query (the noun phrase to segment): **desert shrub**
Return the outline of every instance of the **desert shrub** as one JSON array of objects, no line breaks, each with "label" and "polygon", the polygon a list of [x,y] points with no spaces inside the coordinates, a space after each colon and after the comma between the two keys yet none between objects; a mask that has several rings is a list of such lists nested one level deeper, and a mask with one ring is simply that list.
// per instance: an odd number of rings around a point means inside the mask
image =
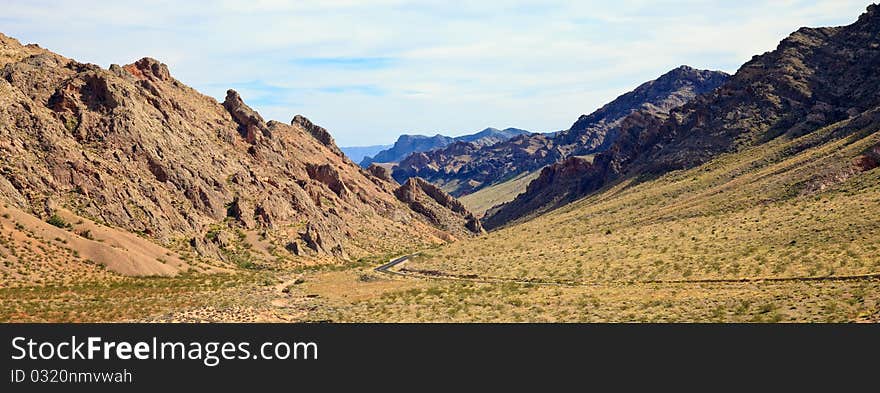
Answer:
[{"label": "desert shrub", "polygon": [[64,219],[56,214],[53,214],[47,221],[48,224],[55,226],[59,228],[66,229],[71,227],[71,224],[67,223]]}]

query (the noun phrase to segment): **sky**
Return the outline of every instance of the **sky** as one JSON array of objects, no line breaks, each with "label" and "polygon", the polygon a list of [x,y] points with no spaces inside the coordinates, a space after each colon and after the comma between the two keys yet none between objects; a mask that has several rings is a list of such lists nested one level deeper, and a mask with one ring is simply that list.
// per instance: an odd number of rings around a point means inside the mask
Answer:
[{"label": "sky", "polygon": [[341,147],[392,143],[401,133],[461,135],[490,127],[515,127],[540,132],[568,129],[579,115],[589,113],[621,94],[682,64],[732,73],[752,56],[774,49],[779,41],[801,26],[833,26],[850,24],[865,10],[868,1],[832,0],[717,1],[665,0],[568,1],[343,0],[99,1],[0,0],[0,32],[80,61],[101,65],[128,64],[148,55],[167,64],[175,78],[221,101],[231,87],[267,119],[288,122],[298,113],[329,129]]}]

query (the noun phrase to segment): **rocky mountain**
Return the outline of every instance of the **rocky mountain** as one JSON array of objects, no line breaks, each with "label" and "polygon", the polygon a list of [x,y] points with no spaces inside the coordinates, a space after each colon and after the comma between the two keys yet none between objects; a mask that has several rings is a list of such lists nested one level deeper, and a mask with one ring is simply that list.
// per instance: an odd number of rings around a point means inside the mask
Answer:
[{"label": "rocky mountain", "polygon": [[455,137],[450,137],[439,134],[433,136],[413,135],[401,135],[391,148],[381,151],[374,156],[365,158],[359,163],[363,167],[368,167],[373,163],[395,163],[413,153],[424,152],[442,148],[456,142],[472,143],[479,146],[494,144],[521,135],[530,134],[529,131],[513,128],[501,130],[494,128],[487,128],[479,132]]},{"label": "rocky mountain", "polygon": [[[782,41],[775,50],[755,57],[744,65],[718,89],[674,110],[668,116],[639,112],[622,120],[618,138],[606,152],[598,154],[590,164],[569,160],[544,169],[527,191],[489,215],[484,221],[487,228],[496,228],[509,222],[530,217],[579,198],[622,178],[646,178],[674,170],[694,167],[724,153],[735,152],[779,138],[799,138],[842,121],[847,123],[802,146],[805,150],[867,129],[876,128],[880,121],[878,115],[880,80],[880,10],[874,4],[854,24],[845,27],[801,28]],[[874,153],[869,149],[856,164],[844,161],[839,168],[828,170],[832,178],[846,177],[847,173],[869,169],[875,165]]]},{"label": "rocky mountain", "polygon": [[478,234],[484,231],[479,220],[457,200],[437,187],[419,178],[411,178],[394,192],[399,200],[409,205],[411,209],[427,217],[433,224],[453,233],[457,232],[461,233],[462,226],[471,233],[464,233],[465,235]]},{"label": "rocky mountain", "polygon": [[360,162],[366,158],[371,157],[383,150],[389,149],[393,145],[375,145],[371,146],[360,146],[340,147],[340,148],[346,156],[354,162]]},{"label": "rocky mountain", "polygon": [[459,143],[428,152],[412,154],[400,162],[394,169],[393,176],[401,182],[412,176],[418,176],[441,186],[453,195],[458,196],[466,195],[490,185],[499,183],[523,173],[534,171],[570,156],[589,155],[605,150],[616,140],[622,119],[636,111],[652,114],[662,114],[716,88],[727,78],[727,74],[717,71],[698,70],[687,66],[681,66],[624,94],[589,115],[583,115],[568,130],[552,134],[539,134],[523,135],[495,144],[483,146]]},{"label": "rocky mountain", "polygon": [[381,151],[372,157],[366,157],[359,163],[363,167],[368,167],[373,163],[390,163],[399,161],[402,158],[413,152],[427,151],[445,146],[455,141],[452,137],[437,134],[433,136],[415,135],[408,135],[404,134],[397,139],[391,148]]},{"label": "rocky mountain", "polygon": [[533,134],[529,131],[515,128],[508,128],[501,130],[490,127],[474,134],[460,136],[454,138],[456,142],[463,142],[472,143],[479,146],[490,145],[507,140],[520,135],[526,135]]},{"label": "rocky mountain", "polygon": [[[5,209],[39,219],[16,221],[49,223],[70,233],[70,243],[103,250],[89,253],[95,261],[124,273],[139,272],[170,274],[182,270],[204,270],[219,263],[229,266],[302,258],[352,258],[414,245],[448,240],[471,231],[444,221],[443,229],[436,227],[436,213],[426,215],[398,199],[394,191],[400,186],[387,177],[378,177],[352,163],[336,146],[329,132],[297,114],[289,124],[265,120],[230,89],[222,104],[174,79],[165,65],[149,57],[124,66],[112,65],[107,69],[75,61],[33,45],[24,45],[0,33],[0,199]],[[134,256],[134,245],[111,247],[92,238],[98,228],[109,228],[167,249],[170,269],[160,268],[164,262],[145,257],[132,258],[130,262],[154,266],[148,269],[128,269],[118,264],[120,251]],[[23,233],[39,233],[29,228],[14,226]],[[163,255],[167,253],[151,251],[142,255]]]},{"label": "rocky mountain", "polygon": [[635,89],[622,95],[589,115],[583,115],[566,131],[557,136],[555,142],[562,149],[567,151],[567,156],[591,154],[605,150],[616,140],[619,126],[625,117],[637,111],[650,114],[664,114],[692,100],[698,96],[713,91],[729,77],[725,72],[696,69],[683,65],[664,74],[655,80],[646,82]]}]

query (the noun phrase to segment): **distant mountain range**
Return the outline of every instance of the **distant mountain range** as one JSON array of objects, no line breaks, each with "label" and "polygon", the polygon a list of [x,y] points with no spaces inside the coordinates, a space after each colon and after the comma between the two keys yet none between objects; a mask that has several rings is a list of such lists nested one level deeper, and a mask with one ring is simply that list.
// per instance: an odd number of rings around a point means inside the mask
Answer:
[{"label": "distant mountain range", "polygon": [[415,152],[404,159],[393,169],[393,177],[400,183],[411,177],[421,177],[440,186],[455,196],[463,196],[488,186],[499,183],[523,173],[536,170],[568,157],[589,155],[606,150],[616,140],[622,119],[637,111],[655,114],[662,114],[718,87],[729,75],[718,71],[699,70],[686,66],[681,66],[624,94],[589,115],[582,115],[569,130],[548,134],[535,134],[521,135],[493,144],[476,145],[459,142],[428,152]]},{"label": "distant mountain range", "polygon": [[494,144],[521,135],[531,134],[531,132],[515,128],[508,128],[501,130],[490,127],[476,133],[455,137],[451,137],[439,134],[433,136],[415,135],[401,135],[392,147],[380,151],[371,157],[367,156],[360,160],[360,166],[367,168],[373,163],[394,163],[398,162],[412,153],[421,152],[442,148],[456,142],[465,142],[481,146]]},{"label": "distant mountain range", "polygon": [[357,146],[347,147],[340,147],[340,148],[346,156],[354,162],[360,162],[366,158],[371,157],[383,150],[388,149],[393,146],[389,144],[387,145]]}]

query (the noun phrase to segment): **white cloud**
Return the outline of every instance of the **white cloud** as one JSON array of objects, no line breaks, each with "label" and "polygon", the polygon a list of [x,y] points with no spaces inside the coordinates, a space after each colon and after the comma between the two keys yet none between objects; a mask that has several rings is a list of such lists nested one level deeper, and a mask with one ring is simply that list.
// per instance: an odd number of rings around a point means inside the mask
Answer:
[{"label": "white cloud", "polygon": [[266,117],[286,121],[299,112],[330,129],[341,144],[387,143],[403,132],[462,133],[490,126],[513,126],[541,131],[567,128],[579,115],[592,110],[642,82],[681,64],[732,71],[752,56],[774,48],[777,42],[798,27],[849,24],[863,11],[867,3],[851,0],[740,2],[618,0],[613,4],[603,1],[509,1],[479,2],[383,0],[164,2],[72,1],[44,3],[31,1],[5,0],[1,30],[26,42],[35,42],[70,57],[107,66],[151,55],[167,63],[176,77],[221,100],[227,87],[235,87]]}]

